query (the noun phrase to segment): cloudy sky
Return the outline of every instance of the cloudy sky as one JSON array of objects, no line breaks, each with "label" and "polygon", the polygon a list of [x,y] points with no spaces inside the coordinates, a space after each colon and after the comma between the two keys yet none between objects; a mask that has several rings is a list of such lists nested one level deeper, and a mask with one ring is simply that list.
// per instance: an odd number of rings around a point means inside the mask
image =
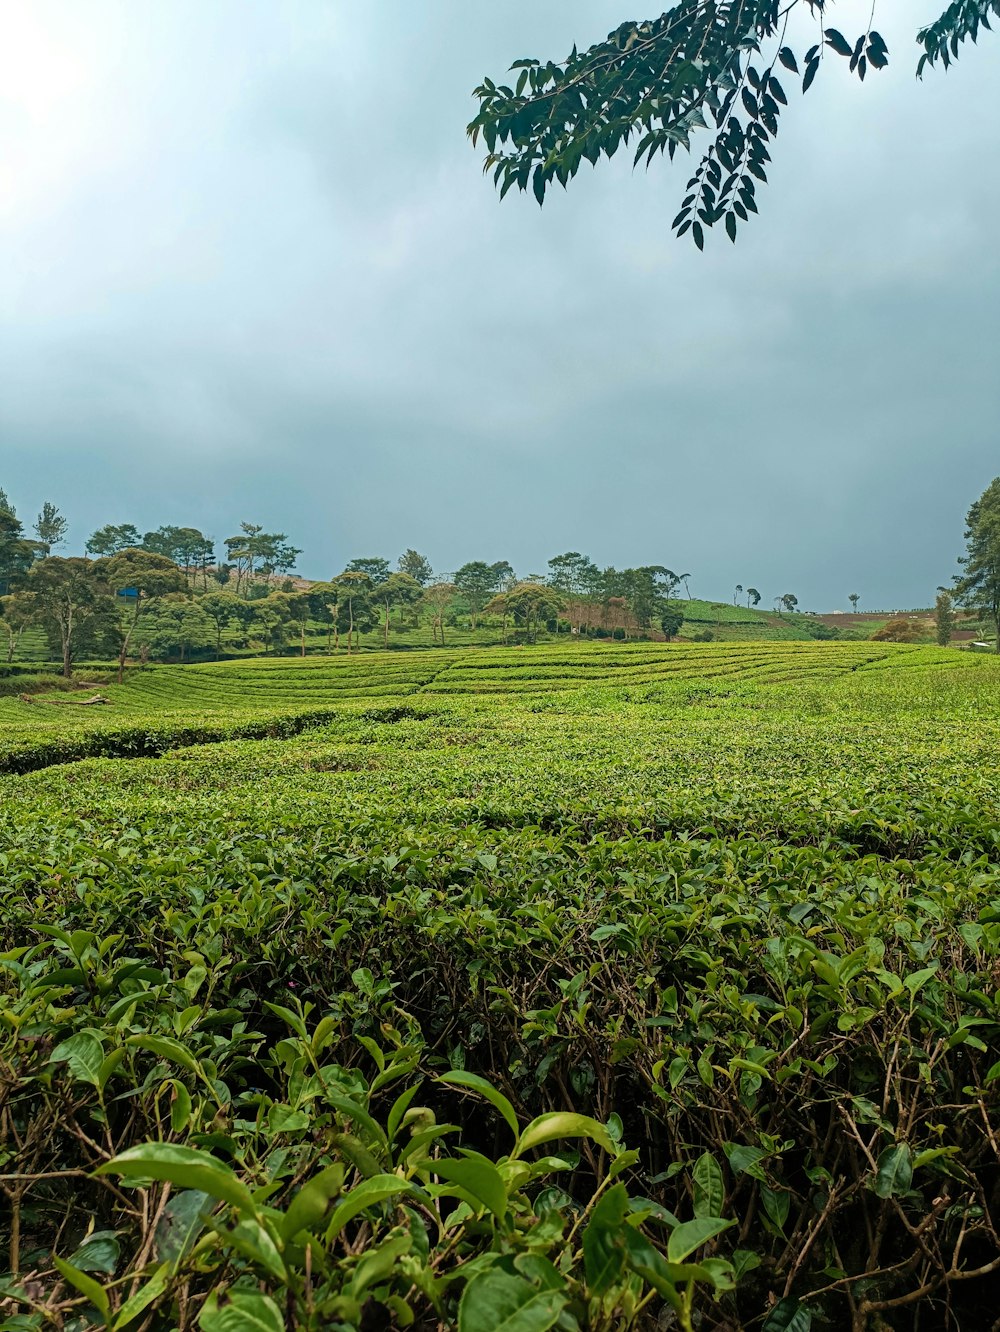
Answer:
[{"label": "cloudy sky", "polygon": [[[692,592],[726,598],[737,581],[820,610],[843,608],[851,590],[869,607],[926,605],[955,568],[966,508],[1000,469],[1000,277],[995,221],[1000,214],[1000,38],[970,49],[953,71],[914,82],[914,24],[930,17],[906,0],[876,0],[894,63],[861,86],[832,58],[807,98],[792,97],[759,218],[733,248],[719,231],[703,256],[670,233],[689,163],[632,173],[626,157],[584,174],[542,209],[523,196],[499,203],[464,135],[474,84],[524,55],[558,58],[632,16],[613,0],[504,0],[504,4],[380,0],[0,0],[0,483],[26,519],[51,499],[69,516],[73,549],[103,522],[196,525],[221,541],[246,519],[289,534],[306,576],[329,577],[354,556],[420,549],[444,572],[469,559],[510,560],[521,573],[542,572],[550,555],[577,548],[603,564],[661,563],[693,571]],[[840,0],[836,22],[849,36],[866,25],[870,1]]]}]

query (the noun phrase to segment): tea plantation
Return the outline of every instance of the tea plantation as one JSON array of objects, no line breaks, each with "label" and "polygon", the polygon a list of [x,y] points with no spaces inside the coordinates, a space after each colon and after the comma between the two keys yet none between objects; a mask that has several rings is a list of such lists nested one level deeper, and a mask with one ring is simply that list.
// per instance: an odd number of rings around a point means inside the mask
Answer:
[{"label": "tea plantation", "polygon": [[601,1332],[616,1330],[988,1329],[1000,1325],[1000,829],[996,756],[1000,747],[1000,667],[992,659],[936,648],[790,642],[704,645],[601,644],[250,661],[138,671],[101,706],[79,707],[71,693],[0,701],[0,1328],[281,1332],[281,1328]]}]

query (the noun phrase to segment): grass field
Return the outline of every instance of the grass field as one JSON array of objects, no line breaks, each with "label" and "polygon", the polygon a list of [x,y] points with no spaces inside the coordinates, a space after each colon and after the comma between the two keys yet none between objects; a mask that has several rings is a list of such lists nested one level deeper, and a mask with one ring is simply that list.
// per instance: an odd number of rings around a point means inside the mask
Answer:
[{"label": "grass field", "polygon": [[149,668],[106,690],[109,707],[0,698],[0,951],[0,1264],[0,1327],[279,1329],[577,1330],[989,1328],[998,1305],[1000,1160],[995,1136],[1000,1078],[1000,822],[997,817],[1000,667],[990,658],[931,648],[793,642],[679,645],[596,643]]}]

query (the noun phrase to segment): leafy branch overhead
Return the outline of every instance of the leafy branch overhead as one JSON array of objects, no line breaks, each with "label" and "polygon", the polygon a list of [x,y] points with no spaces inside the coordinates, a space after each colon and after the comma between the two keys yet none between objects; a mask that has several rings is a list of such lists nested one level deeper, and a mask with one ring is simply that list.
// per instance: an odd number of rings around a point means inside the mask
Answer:
[{"label": "leafy branch overhead", "polygon": [[[480,110],[467,129],[474,145],[482,138],[487,150],[484,166],[504,197],[513,186],[533,192],[540,205],[553,182],[566,187],[585,160],[594,165],[634,141],[634,165],[664,153],[672,160],[679,146],[690,151],[692,135],[706,129],[714,136],[691,180],[673,226],[679,236],[689,231],[699,249],[704,247],[705,229],[723,223],[731,240],[756,207],[757,185],[766,182],[770,151],[794,79],[807,92],[828,53],[843,58],[859,79],[888,65],[888,47],[869,19],[865,30],[849,36],[826,24],[827,0],[682,0],[655,20],[624,23],[604,40],[559,62],[520,59],[512,67],[514,87],[486,78],[475,91]],[[1000,15],[1000,0],[955,0],[938,20],[918,33],[921,54],[916,73],[936,64],[948,67],[965,41],[977,42],[980,29],[990,30],[990,16]]]}]

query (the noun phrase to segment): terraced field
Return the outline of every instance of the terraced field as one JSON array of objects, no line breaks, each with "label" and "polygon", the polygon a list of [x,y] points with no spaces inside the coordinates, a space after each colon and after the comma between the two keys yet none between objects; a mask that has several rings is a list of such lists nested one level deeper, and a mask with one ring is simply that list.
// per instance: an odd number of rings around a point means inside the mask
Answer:
[{"label": "terraced field", "polygon": [[[136,736],[136,753],[151,752],[180,726],[193,734],[200,727],[215,737],[261,734],[268,720],[300,718],[304,725],[338,707],[371,700],[483,694],[500,697],[623,686],[683,685],[685,681],[729,678],[736,684],[810,678],[828,680],[887,661],[955,662],[954,654],[891,645],[798,643],[779,644],[627,645],[598,642],[519,649],[476,649],[332,657],[256,659],[179,667],[155,666],[134,672],[123,686],[100,687],[110,706],[82,707],[68,694],[0,698],[0,772],[28,762],[26,755],[37,750],[42,764],[65,757],[117,752],[88,737],[128,732]],[[139,738],[143,727],[152,738],[145,747]]]},{"label": "terraced field", "polygon": [[5,699],[0,706],[2,761],[0,783],[0,1326],[220,1332],[395,1328],[580,1332],[905,1330],[989,1328],[1000,1303],[1000,1000],[1000,665],[956,651],[869,644],[599,645],[233,663],[137,672],[103,708]]}]

